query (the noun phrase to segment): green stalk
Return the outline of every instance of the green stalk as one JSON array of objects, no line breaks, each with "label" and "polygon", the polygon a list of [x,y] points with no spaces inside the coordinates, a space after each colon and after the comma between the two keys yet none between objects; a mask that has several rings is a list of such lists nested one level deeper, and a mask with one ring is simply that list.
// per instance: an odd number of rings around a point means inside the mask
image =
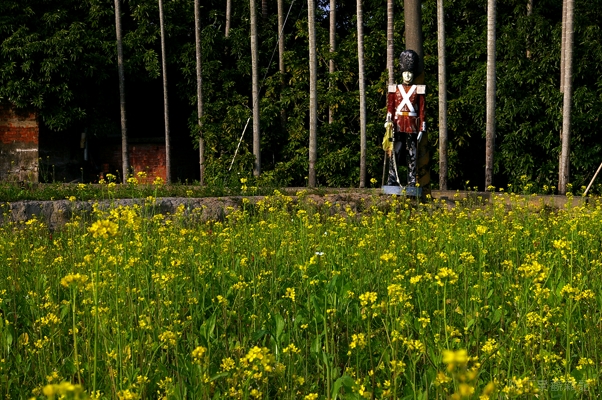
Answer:
[{"label": "green stalk", "polygon": [[370,360],[370,368],[373,372],[373,374],[371,378],[372,386],[371,390],[372,394],[372,399],[374,398],[375,380],[375,375],[373,357],[372,347],[371,332],[371,326],[372,314],[370,314],[370,318],[368,318],[368,333],[367,337],[368,345]]},{"label": "green stalk", "polygon": [[77,341],[76,315],[76,299],[77,289],[72,286],[71,292],[72,290],[72,333],[74,345],[74,349],[75,365],[77,373],[78,379],[78,383],[81,384],[82,382],[80,371],[78,352]]},{"label": "green stalk", "polygon": [[98,260],[96,260],[95,265],[95,274],[93,290],[94,302],[95,306],[94,335],[94,350],[93,373],[93,393],[96,394],[97,376],[97,369],[98,347],[98,337],[99,315],[98,288],[97,290],[99,273]]},{"label": "green stalk", "polygon": [[329,296],[325,295],[325,301],[323,314],[324,322],[324,329],[325,347],[325,351],[327,356],[325,357],[326,361],[326,371],[327,399],[330,400],[331,396],[331,371],[330,364],[328,361],[329,349],[328,326],[328,319],[327,312],[328,304],[327,300]]},{"label": "green stalk", "polygon": [[443,309],[444,329],[445,334],[446,346],[447,350],[449,350],[450,349],[449,345],[449,341],[447,329],[447,324],[446,303],[446,294],[447,280],[444,284],[443,303]]}]

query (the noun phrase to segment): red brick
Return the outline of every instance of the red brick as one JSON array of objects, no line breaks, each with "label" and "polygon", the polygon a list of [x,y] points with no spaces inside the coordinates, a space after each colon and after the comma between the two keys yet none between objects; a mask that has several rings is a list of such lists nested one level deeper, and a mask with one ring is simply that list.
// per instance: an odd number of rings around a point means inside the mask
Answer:
[{"label": "red brick", "polygon": [[16,112],[11,106],[6,103],[0,104],[0,142],[7,144],[14,143],[39,143],[39,128],[36,114],[32,112],[24,112],[20,111]]}]

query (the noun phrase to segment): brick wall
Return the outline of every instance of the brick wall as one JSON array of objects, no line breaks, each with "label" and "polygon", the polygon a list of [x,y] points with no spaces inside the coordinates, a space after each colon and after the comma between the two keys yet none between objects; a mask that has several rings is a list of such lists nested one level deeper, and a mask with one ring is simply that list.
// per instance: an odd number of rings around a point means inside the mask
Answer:
[{"label": "brick wall", "polygon": [[8,103],[0,103],[0,181],[38,181],[39,137],[39,127],[37,115],[35,112],[28,110],[17,110]]},{"label": "brick wall", "polygon": [[146,183],[152,183],[155,177],[159,177],[166,181],[166,162],[165,145],[139,143],[141,144],[132,144],[129,146],[130,164],[135,173],[142,172],[146,172]]},{"label": "brick wall", "polygon": [[[165,148],[164,144],[154,143],[157,140],[149,139],[147,140],[152,143],[145,142],[145,139],[135,139],[135,143],[130,143],[128,151],[130,160],[130,167],[134,172],[135,176],[139,172],[146,172],[146,179],[139,179],[140,183],[152,183],[157,176],[166,181],[166,173]],[[110,173],[117,175],[121,175],[121,143],[101,146],[99,153],[99,161],[102,166],[101,171],[103,174]]]}]

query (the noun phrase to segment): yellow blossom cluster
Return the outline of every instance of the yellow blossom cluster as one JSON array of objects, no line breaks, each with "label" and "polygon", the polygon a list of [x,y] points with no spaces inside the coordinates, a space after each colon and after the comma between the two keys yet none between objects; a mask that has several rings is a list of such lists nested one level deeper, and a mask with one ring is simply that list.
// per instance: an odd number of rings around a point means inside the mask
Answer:
[{"label": "yellow blossom cluster", "polygon": [[93,223],[87,230],[96,238],[103,238],[107,239],[107,238],[116,236],[118,231],[118,226],[116,223],[109,220],[100,220]]},{"label": "yellow blossom cluster", "polygon": [[77,384],[73,384],[69,382],[62,382],[58,384],[49,384],[44,387],[42,391],[45,396],[52,399],[56,397],[63,398],[80,399],[84,399],[87,397],[82,386]]},{"label": "yellow blossom cluster", "polygon": [[364,333],[360,333],[356,334],[352,334],[352,340],[348,346],[352,349],[358,348],[363,349],[367,344],[366,337]]},{"label": "yellow blossom cluster", "polygon": [[446,281],[450,284],[454,284],[458,281],[458,276],[452,269],[447,267],[443,267],[438,270],[437,275],[435,275],[435,279],[438,285],[443,287]]},{"label": "yellow blossom cluster", "polygon": [[360,303],[362,307],[365,307],[370,304],[374,304],[376,302],[377,298],[377,293],[373,292],[367,292],[360,295],[359,296]]},{"label": "yellow blossom cluster", "polygon": [[176,333],[170,330],[166,330],[159,335],[159,339],[162,344],[164,349],[175,346],[177,341],[177,337],[178,337]]},{"label": "yellow blossom cluster", "polygon": [[197,346],[192,352],[192,356],[194,364],[199,364],[199,365],[204,363],[204,359],[207,352],[207,348],[203,346]]},{"label": "yellow blossom cluster", "polygon": [[82,286],[88,281],[88,276],[83,274],[77,273],[73,274],[71,274],[67,275],[61,279],[61,285],[65,287],[70,287],[71,285]]}]

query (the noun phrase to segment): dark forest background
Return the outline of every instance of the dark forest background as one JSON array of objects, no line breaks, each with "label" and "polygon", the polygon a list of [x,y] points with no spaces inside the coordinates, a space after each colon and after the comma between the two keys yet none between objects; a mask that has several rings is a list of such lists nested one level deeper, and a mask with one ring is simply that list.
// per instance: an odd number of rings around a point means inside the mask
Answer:
[{"label": "dark forest background", "polygon": [[[85,129],[99,141],[120,135],[119,97],[113,0],[0,0],[0,99],[21,107],[37,107],[43,127],[57,140]],[[561,0],[535,0],[532,15],[527,15],[527,0],[508,0],[497,2],[497,67],[495,187],[531,183],[537,188],[557,186],[562,106],[560,83]],[[230,36],[224,36],[226,4],[224,0],[201,0],[201,11],[204,112],[203,126],[206,143],[206,183],[233,182],[252,175],[252,133],[249,125],[231,173],[228,169],[247,119],[251,116],[251,70],[249,1],[233,0]],[[307,1],[285,0],[285,13],[291,8],[285,28],[285,77],[278,72],[276,0],[269,0],[266,18],[259,17],[260,50],[262,175],[256,184],[305,186],[308,169],[308,75]],[[448,76],[449,188],[483,187],[485,166],[486,0],[445,0]],[[318,150],[317,181],[320,186],[345,187],[358,186],[360,159],[356,1],[337,2],[337,30],[336,73],[329,74],[328,3],[318,0]],[[588,183],[602,159],[602,135],[598,134],[602,103],[602,0],[578,1],[575,12],[574,86],[571,143],[571,181],[576,188]],[[128,133],[131,138],[164,136],[158,1],[150,0],[126,0],[122,6]],[[164,2],[172,141],[194,147],[198,142],[193,0],[169,0]],[[364,35],[367,102],[367,176],[381,182],[383,154],[381,147],[386,103],[386,1],[364,0]],[[438,188],[438,117],[436,0],[424,0],[422,10],[432,188]],[[403,1],[395,1],[395,54],[405,49]],[[176,171],[175,179],[199,179],[199,171]],[[335,121],[328,125],[328,107],[335,107]],[[281,121],[281,110],[286,111],[286,123]],[[198,157],[192,150],[181,156]]]}]

